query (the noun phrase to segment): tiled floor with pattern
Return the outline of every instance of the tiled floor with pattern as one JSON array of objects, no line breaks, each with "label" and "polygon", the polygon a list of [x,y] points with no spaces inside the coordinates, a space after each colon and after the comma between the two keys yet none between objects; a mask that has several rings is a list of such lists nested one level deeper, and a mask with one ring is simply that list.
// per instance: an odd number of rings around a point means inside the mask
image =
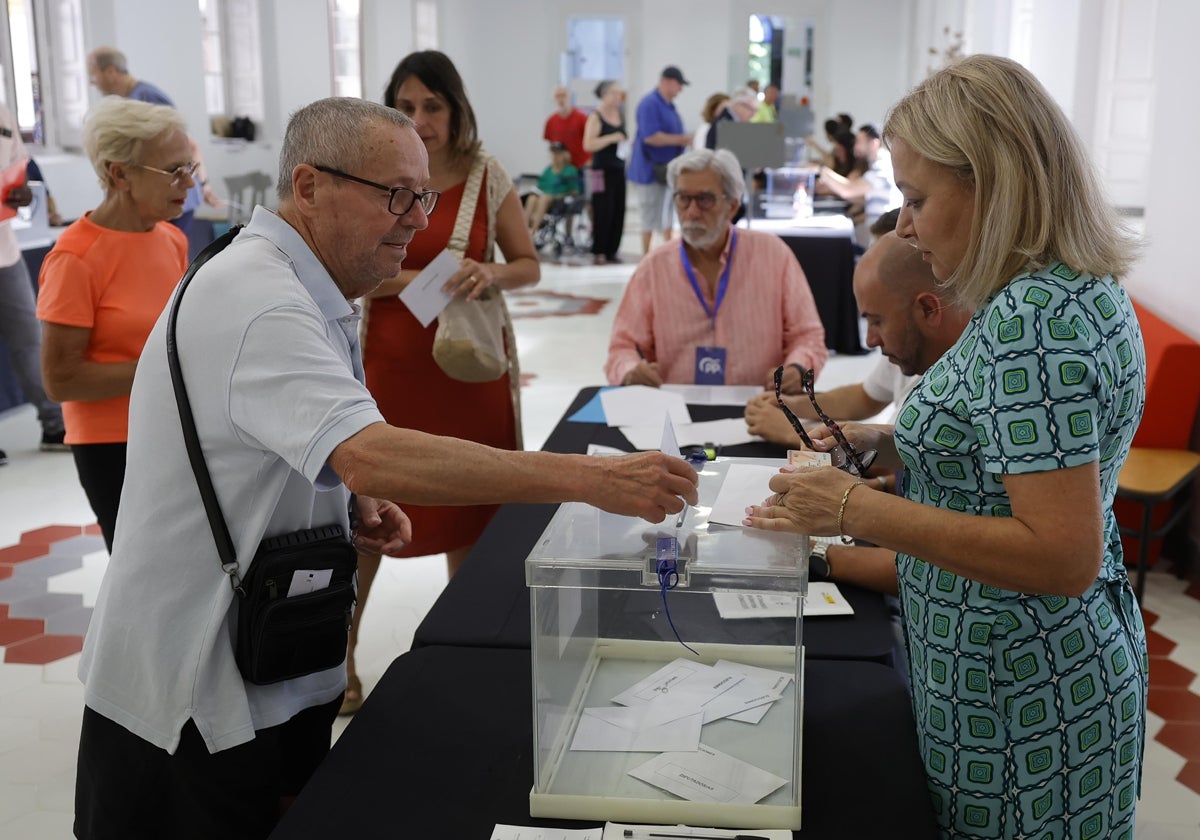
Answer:
[{"label": "tiled floor with pattern", "polygon": [[[38,430],[31,410],[19,409],[0,416],[0,448],[8,452],[10,464],[0,467],[0,838],[19,840],[60,840],[71,836],[75,758],[82,705],[82,688],[76,676],[82,636],[106,565],[106,555],[69,455],[37,452]],[[1191,587],[1161,570],[1149,576],[1146,598],[1151,657],[1151,697],[1142,797],[1138,811],[1138,840],[1195,840],[1200,837],[1200,610],[1200,587]],[[544,265],[541,286],[512,300],[524,376],[523,423],[527,447],[539,447],[581,386],[599,384],[613,315],[633,266],[629,264],[601,267]],[[363,623],[358,665],[368,691],[397,654],[409,648],[413,631],[446,582],[444,560],[439,556],[383,563]],[[821,389],[861,379],[874,363],[874,356],[833,358],[822,375]]]}]

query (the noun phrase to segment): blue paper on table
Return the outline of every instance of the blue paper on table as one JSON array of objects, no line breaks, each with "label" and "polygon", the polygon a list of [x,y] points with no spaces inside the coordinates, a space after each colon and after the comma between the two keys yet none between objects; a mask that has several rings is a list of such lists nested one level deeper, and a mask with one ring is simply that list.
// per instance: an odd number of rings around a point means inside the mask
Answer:
[{"label": "blue paper on table", "polygon": [[580,422],[606,424],[607,421],[600,396],[603,392],[617,386],[610,386],[599,389],[592,399],[567,419],[573,422]]}]

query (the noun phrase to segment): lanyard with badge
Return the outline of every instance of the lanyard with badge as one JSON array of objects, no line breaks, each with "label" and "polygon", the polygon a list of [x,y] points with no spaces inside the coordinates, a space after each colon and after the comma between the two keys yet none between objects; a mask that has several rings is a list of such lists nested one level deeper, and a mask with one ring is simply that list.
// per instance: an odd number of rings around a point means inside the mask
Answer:
[{"label": "lanyard with badge", "polygon": [[683,266],[696,296],[712,323],[713,346],[696,346],[695,351],[695,360],[694,383],[704,385],[724,385],[727,356],[727,348],[716,345],[716,319],[726,293],[736,245],[737,231],[732,230],[729,251],[725,266],[719,278],[714,306],[710,311],[687,254],[685,244],[681,242],[680,247]]}]

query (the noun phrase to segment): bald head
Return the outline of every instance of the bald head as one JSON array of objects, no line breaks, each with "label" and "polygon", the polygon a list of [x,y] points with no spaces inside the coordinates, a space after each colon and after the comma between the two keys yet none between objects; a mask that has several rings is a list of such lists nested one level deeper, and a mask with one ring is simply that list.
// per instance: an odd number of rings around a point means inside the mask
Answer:
[{"label": "bald head", "polygon": [[854,290],[860,312],[867,325],[866,343],[872,347],[879,347],[885,356],[908,376],[922,373],[955,342],[965,326],[970,313],[952,305],[937,284],[930,265],[923,260],[920,252],[893,232],[880,238],[861,258],[854,274]]},{"label": "bald head", "polygon": [[909,302],[922,292],[929,292],[941,296],[936,279],[929,264],[923,260],[921,252],[899,237],[893,231],[881,237],[861,257],[854,275],[854,285],[857,296],[860,286],[876,288],[894,298]]},{"label": "bald head", "polygon": [[104,95],[126,96],[136,81],[128,72],[126,55],[113,47],[101,46],[89,53],[87,60],[87,68],[90,82]]}]

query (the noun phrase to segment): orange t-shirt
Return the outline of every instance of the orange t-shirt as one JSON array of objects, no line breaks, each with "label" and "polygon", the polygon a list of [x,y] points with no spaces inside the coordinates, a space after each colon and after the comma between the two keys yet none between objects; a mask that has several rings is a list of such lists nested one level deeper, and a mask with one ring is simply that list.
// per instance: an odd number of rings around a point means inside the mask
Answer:
[{"label": "orange t-shirt", "polygon": [[[92,223],[87,214],[65,229],[46,258],[40,271],[37,317],[44,322],[91,329],[84,359],[95,362],[124,362],[138,359],[147,338],[187,266],[187,238],[177,227],[163,221],[147,232],[115,231]],[[67,444],[118,443],[127,441],[129,396],[101,400],[63,402]]]}]

